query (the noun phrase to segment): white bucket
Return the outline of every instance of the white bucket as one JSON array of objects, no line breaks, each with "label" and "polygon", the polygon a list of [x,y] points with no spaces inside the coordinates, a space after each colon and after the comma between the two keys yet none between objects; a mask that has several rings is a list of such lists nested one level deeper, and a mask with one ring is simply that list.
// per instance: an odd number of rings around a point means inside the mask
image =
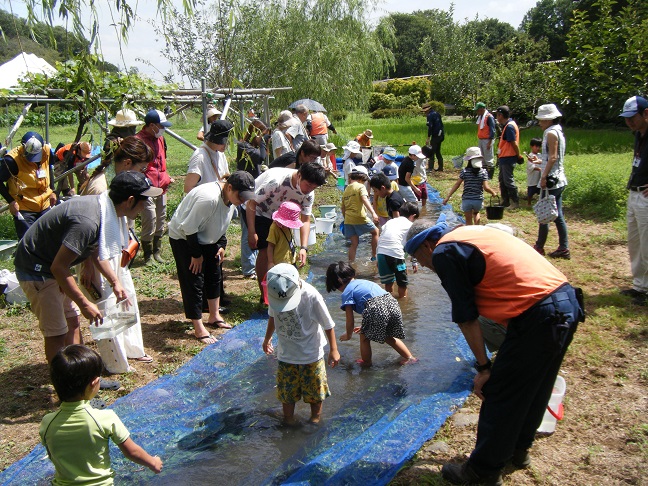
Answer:
[{"label": "white bucket", "polygon": [[566,389],[566,383],[563,377],[557,376],[549,403],[541,424],[538,430],[539,433],[548,434],[552,434],[555,430],[557,420],[562,420],[564,412],[562,403]]},{"label": "white bucket", "polygon": [[[316,242],[316,225],[311,222],[308,240],[308,246],[314,245]],[[297,247],[301,246],[300,228],[291,230],[293,231],[293,236],[295,244]]]},{"label": "white bucket", "polygon": [[316,233],[321,234],[329,234],[333,232],[334,223],[336,222],[334,218],[328,219],[330,218],[316,218]]},{"label": "white bucket", "polygon": [[24,304],[28,302],[27,298],[19,284],[18,280],[14,272],[4,269],[0,270],[0,271],[0,277],[6,280],[7,285],[5,291],[5,296],[7,303],[12,304]]}]

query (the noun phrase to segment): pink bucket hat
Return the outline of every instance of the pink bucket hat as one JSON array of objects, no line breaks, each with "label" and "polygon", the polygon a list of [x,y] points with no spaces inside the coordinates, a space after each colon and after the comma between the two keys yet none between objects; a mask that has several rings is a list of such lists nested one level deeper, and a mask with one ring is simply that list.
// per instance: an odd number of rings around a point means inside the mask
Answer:
[{"label": "pink bucket hat", "polygon": [[304,225],[300,218],[301,208],[296,203],[290,202],[283,202],[280,206],[272,215],[272,219],[286,227],[293,229],[299,228]]}]

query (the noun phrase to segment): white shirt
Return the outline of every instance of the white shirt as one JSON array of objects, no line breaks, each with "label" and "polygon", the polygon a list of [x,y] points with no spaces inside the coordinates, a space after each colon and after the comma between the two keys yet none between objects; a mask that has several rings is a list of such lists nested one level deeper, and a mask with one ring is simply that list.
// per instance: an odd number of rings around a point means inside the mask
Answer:
[{"label": "white shirt", "polygon": [[391,219],[382,226],[378,242],[377,253],[394,257],[394,258],[405,259],[404,246],[407,239],[407,234],[413,223],[403,215],[399,217]]},{"label": "white shirt", "polygon": [[196,174],[200,176],[198,185],[217,181],[222,182],[225,176],[229,174],[229,167],[224,153],[210,149],[205,143],[194,152],[189,162],[188,174]]},{"label": "white shirt", "polygon": [[[284,133],[279,129],[275,129],[272,134],[271,141],[272,148],[274,157],[277,157],[286,153],[293,150],[289,142]],[[276,150],[281,148],[281,152],[277,154]]]},{"label": "white shirt", "polygon": [[276,332],[278,337],[277,356],[279,361],[292,364],[310,364],[316,362],[324,357],[324,346],[328,343],[324,331],[335,328],[335,324],[321,295],[312,285],[300,279],[301,287],[301,299],[299,304],[294,310],[285,312],[276,312],[270,307],[268,311],[269,316],[274,318]]},{"label": "white shirt", "polygon": [[350,173],[356,166],[355,162],[350,158],[347,159],[343,161],[343,169],[345,181],[345,184],[348,185],[349,183],[349,179],[348,177]]},{"label": "white shirt", "polygon": [[286,168],[273,168],[266,171],[255,180],[255,187],[256,215],[271,218],[274,211],[276,211],[283,202],[290,201],[295,203],[302,208],[301,214],[308,216],[311,214],[314,200],[314,191],[307,194],[302,193],[298,187],[294,187],[292,183],[292,176],[298,170]]},{"label": "white shirt", "polygon": [[217,243],[227,230],[235,210],[234,204],[227,206],[222,198],[222,191],[219,184],[215,182],[202,184],[192,189],[179,204],[169,224],[169,237],[178,240],[186,240],[188,235],[197,234],[199,243],[204,245]]}]

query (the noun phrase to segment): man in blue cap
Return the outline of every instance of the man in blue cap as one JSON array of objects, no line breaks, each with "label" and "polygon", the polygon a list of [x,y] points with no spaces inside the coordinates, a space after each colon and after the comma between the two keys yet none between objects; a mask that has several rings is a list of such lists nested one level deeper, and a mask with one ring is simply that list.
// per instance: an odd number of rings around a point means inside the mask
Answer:
[{"label": "man in blue cap", "polygon": [[[452,303],[452,320],[458,324],[476,359],[475,364],[474,393],[483,400],[479,417],[476,447],[465,464],[445,464],[442,469],[443,477],[454,484],[502,484],[501,471],[509,460],[517,467],[527,467],[530,463],[528,452],[546,409],[562,360],[579,322],[584,319],[581,291],[570,286],[564,275],[526,243],[501,230],[482,226],[462,226],[450,230],[443,214],[436,225],[428,228],[417,225],[410,230],[404,250],[437,274]],[[489,360],[485,347],[484,336],[478,319],[480,315],[499,323],[508,329],[494,363]]]},{"label": "man in blue cap", "polygon": [[56,204],[57,199],[54,191],[52,170],[50,166],[50,161],[54,160],[50,145],[46,144],[41,135],[32,131],[23,134],[20,145],[8,152],[0,166],[0,193],[9,204],[9,210],[13,217],[18,239],[21,239],[30,226]]},{"label": "man in blue cap", "polygon": [[635,304],[643,306],[648,305],[648,147],[648,100],[639,96],[633,96],[626,101],[620,116],[624,118],[627,125],[635,135],[634,154],[631,174],[627,186],[629,193],[627,207],[628,245],[633,281],[632,288],[621,291],[622,294],[632,297]]}]

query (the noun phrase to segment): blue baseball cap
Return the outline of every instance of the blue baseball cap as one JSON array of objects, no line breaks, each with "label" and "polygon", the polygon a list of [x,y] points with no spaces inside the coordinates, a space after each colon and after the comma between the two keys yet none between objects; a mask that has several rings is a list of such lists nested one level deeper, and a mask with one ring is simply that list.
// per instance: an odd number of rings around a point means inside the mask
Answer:
[{"label": "blue baseball cap", "polygon": [[159,124],[165,127],[171,127],[172,123],[168,121],[164,113],[158,110],[153,109],[149,111],[146,115],[144,119],[144,124],[148,125],[152,123],[155,124]]},{"label": "blue baseball cap", "polygon": [[382,168],[382,172],[387,176],[389,180],[394,180],[398,179],[398,177],[397,168],[392,164],[387,164]]},{"label": "blue baseball cap", "polygon": [[643,112],[648,106],[648,101],[642,97],[638,96],[634,96],[626,100],[624,104],[622,113],[618,116],[622,117],[629,118],[639,113],[643,113]]},{"label": "blue baseball cap", "polygon": [[405,245],[404,249],[409,255],[413,255],[425,240],[437,241],[448,232],[450,228],[446,221],[446,215],[441,213],[435,225],[427,229],[420,232],[409,239]]}]

